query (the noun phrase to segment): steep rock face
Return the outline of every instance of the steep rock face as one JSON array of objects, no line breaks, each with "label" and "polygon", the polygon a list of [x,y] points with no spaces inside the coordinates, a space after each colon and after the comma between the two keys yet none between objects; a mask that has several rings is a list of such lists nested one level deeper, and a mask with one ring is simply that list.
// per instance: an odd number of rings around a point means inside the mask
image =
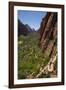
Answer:
[{"label": "steep rock face", "polygon": [[56,48],[57,50],[57,13],[49,13],[51,12],[47,13],[46,17],[44,18],[43,19],[41,23],[40,32],[39,45],[41,48],[44,54],[50,57],[52,57],[56,55],[57,51]]},{"label": "steep rock face", "polygon": [[37,77],[42,77],[40,76],[45,74],[46,75],[50,75],[50,77],[56,77],[57,75],[57,13],[49,13],[51,12],[47,13],[46,17],[44,17],[41,23],[41,26],[39,32],[39,37],[40,35],[39,40],[39,45],[42,50],[42,52],[43,52],[45,56],[49,57],[49,61],[47,65],[38,73],[36,77],[39,78]]}]

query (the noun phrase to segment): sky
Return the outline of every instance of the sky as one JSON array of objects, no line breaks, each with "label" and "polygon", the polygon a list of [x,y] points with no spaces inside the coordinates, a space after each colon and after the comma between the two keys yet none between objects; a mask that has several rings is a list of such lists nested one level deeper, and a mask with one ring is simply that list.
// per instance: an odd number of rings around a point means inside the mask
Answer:
[{"label": "sky", "polygon": [[35,28],[33,29],[38,30],[40,26],[40,24],[42,20],[42,17],[43,19],[46,15],[46,12],[42,11],[44,12],[40,11],[30,11],[22,10],[18,10],[18,19],[24,24],[28,24],[32,29]]}]

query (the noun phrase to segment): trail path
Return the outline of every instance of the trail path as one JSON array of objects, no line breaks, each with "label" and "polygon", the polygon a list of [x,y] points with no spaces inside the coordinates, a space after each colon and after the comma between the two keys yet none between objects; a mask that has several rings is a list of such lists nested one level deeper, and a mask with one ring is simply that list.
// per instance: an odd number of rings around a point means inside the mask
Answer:
[{"label": "trail path", "polygon": [[37,74],[36,78],[37,78],[43,74],[41,73],[46,73],[47,75],[48,72],[52,72],[54,69],[54,62],[55,62],[57,58],[57,54],[53,59],[51,58],[47,65]]}]

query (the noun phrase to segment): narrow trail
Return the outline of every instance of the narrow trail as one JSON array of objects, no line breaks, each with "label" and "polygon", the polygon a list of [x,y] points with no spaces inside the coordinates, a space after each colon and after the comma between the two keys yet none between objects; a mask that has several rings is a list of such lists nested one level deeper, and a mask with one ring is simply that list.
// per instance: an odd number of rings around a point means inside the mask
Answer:
[{"label": "narrow trail", "polygon": [[47,65],[37,74],[36,78],[40,77],[41,75],[45,73],[52,72],[54,69],[54,62],[55,62],[57,58],[57,53],[53,60],[52,58],[51,58]]}]

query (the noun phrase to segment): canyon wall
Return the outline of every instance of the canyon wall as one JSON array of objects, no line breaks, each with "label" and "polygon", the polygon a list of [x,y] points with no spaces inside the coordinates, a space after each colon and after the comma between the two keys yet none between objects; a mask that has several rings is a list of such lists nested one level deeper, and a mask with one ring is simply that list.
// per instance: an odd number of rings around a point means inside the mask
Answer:
[{"label": "canyon wall", "polygon": [[57,52],[57,13],[54,13],[48,12],[46,16],[42,19],[40,30],[40,36],[39,41],[39,45],[41,48],[43,53],[48,56],[51,57],[55,56]]},{"label": "canyon wall", "polygon": [[57,24],[57,13],[51,12],[53,13],[49,12],[47,14],[42,20],[39,31],[39,37],[40,35],[39,40],[39,46],[42,50],[42,51],[46,57],[49,57],[49,61],[47,65],[43,68],[42,67],[42,71],[41,69],[40,71],[37,75],[36,77],[40,77],[42,75],[47,74],[45,75],[50,75],[50,77],[56,77],[57,75],[57,27],[58,29]]}]

